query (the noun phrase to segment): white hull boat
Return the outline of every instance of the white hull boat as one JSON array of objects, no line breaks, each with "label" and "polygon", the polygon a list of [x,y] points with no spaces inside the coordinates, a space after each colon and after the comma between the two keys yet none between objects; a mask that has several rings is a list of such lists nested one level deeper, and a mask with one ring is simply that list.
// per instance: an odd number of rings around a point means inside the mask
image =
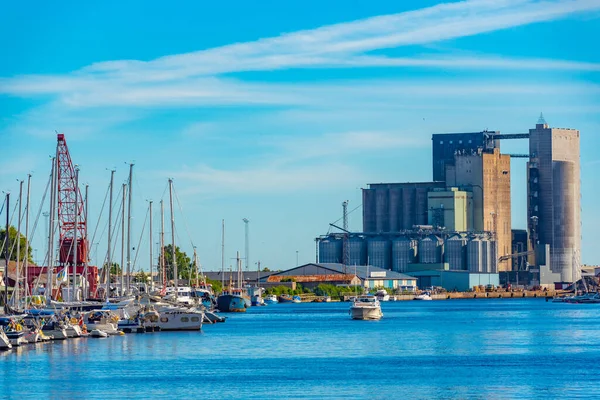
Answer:
[{"label": "white hull boat", "polygon": [[380,302],[382,301],[386,302],[390,300],[390,297],[386,290],[378,290],[375,295],[375,296]]},{"label": "white hull boat", "polygon": [[65,330],[68,338],[82,337],[82,330],[80,326],[79,325],[71,324],[73,325],[68,325]]},{"label": "white hull boat", "polygon": [[6,335],[2,329],[1,327],[0,329],[0,350],[7,350],[12,348],[12,343],[11,345],[10,340]]},{"label": "white hull boat", "polygon": [[427,292],[423,293],[414,297],[414,300],[424,301],[428,301],[432,300],[432,298],[429,293],[430,292]]},{"label": "white hull boat", "polygon": [[375,297],[369,296],[364,296],[362,297],[358,297],[352,304],[349,312],[352,319],[361,320],[380,320],[383,316],[379,301]]},{"label": "white hull boat", "polygon": [[67,334],[66,329],[56,328],[55,329],[49,330],[44,331],[44,334],[50,337],[54,340],[64,340],[68,338]]},{"label": "white hull boat", "polygon": [[156,324],[160,329],[162,331],[171,331],[194,330],[201,330],[204,317],[204,313],[200,311],[172,310],[160,311],[160,316]]},{"label": "white hull boat", "polygon": [[91,337],[98,338],[106,338],[108,337],[108,333],[102,330],[98,329],[93,329],[90,334]]}]

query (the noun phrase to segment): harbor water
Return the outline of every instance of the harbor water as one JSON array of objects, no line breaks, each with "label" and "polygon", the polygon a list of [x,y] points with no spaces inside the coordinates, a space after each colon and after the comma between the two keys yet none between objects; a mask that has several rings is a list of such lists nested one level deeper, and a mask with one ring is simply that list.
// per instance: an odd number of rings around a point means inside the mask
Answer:
[{"label": "harbor water", "polygon": [[202,332],[163,332],[110,337],[106,339],[79,339],[36,344],[0,353],[0,398],[77,398],[86,399],[201,398],[222,399],[357,398],[380,399],[407,398],[427,399],[436,398],[570,398],[597,397],[600,378],[600,307],[594,305],[558,304],[536,299],[382,302],[383,319],[379,321],[352,321],[348,314],[349,303],[320,303],[282,304],[251,308],[245,314],[230,314],[226,323],[205,326]]}]

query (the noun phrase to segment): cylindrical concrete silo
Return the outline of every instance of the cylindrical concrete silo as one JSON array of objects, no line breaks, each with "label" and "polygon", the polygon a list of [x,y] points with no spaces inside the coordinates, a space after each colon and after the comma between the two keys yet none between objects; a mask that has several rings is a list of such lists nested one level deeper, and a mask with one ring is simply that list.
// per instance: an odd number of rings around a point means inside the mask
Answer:
[{"label": "cylindrical concrete silo", "polygon": [[466,256],[465,258],[466,246],[467,241],[462,235],[457,234],[452,236],[447,239],[444,245],[444,256],[445,262],[449,264],[450,270],[466,270]]},{"label": "cylindrical concrete silo", "polygon": [[319,263],[343,263],[343,257],[342,253],[343,247],[343,240],[338,238],[330,237],[319,241]]},{"label": "cylindrical concrete silo", "polygon": [[370,238],[367,243],[368,264],[373,266],[385,269],[391,269],[391,241],[384,237],[379,238],[375,237],[376,238]]},{"label": "cylindrical concrete silo", "polygon": [[408,237],[404,236],[403,237],[399,237],[392,240],[392,270],[398,272],[406,272],[409,264],[414,263],[416,256],[416,245],[415,241]]}]

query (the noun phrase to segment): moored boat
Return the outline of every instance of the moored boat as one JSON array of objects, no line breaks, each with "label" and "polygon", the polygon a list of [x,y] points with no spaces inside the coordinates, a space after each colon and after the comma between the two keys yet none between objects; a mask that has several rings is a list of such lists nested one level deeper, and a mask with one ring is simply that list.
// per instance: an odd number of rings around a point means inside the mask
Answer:
[{"label": "moored boat", "polygon": [[424,301],[422,300],[427,301],[432,300],[432,298],[429,292],[424,292],[414,297],[414,300],[419,300]]},{"label": "moored boat", "polygon": [[375,294],[375,296],[380,302],[383,301],[385,302],[390,300],[390,296],[389,295],[385,289],[379,289]]},{"label": "moored boat", "polygon": [[366,296],[359,296],[353,301],[349,311],[349,313],[352,319],[363,320],[378,320],[382,318],[383,314],[381,310],[380,303],[374,296],[368,295]]},{"label": "moored boat", "polygon": [[204,313],[200,311],[186,310],[174,308],[176,309],[165,311],[161,311],[157,324],[161,331],[170,331],[193,330],[201,330],[204,317]]},{"label": "moored boat", "polygon": [[108,337],[108,333],[107,333],[102,330],[98,329],[94,329],[90,332],[90,336],[96,338],[106,338]]},{"label": "moored boat", "polygon": [[293,301],[292,297],[286,294],[283,294],[278,297],[278,301],[281,303],[292,303]]},{"label": "moored boat", "polygon": [[2,327],[0,327],[0,350],[7,350],[12,348],[12,343],[11,345],[10,340],[5,333]]},{"label": "moored boat", "polygon": [[265,304],[277,304],[278,302],[277,296],[273,294],[271,295],[269,295],[265,296],[264,300]]},{"label": "moored boat", "polygon": [[231,288],[233,289],[225,290],[217,299],[217,308],[222,312],[246,312],[248,305],[246,300],[244,297],[241,289],[235,289]]}]

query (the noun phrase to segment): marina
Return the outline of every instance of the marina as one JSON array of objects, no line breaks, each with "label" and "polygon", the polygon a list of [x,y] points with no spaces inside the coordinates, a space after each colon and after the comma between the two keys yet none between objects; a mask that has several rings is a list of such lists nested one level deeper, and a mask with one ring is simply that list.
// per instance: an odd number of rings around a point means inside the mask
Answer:
[{"label": "marina", "polygon": [[[164,396],[185,397],[199,388],[211,398],[339,398],[343,397],[396,398],[521,398],[576,397],[595,392],[600,368],[595,361],[600,357],[600,322],[597,317],[598,308],[575,304],[557,304],[538,299],[491,299],[484,301],[471,299],[462,301],[386,302],[381,305],[385,317],[378,321],[354,321],[348,318],[348,302],[286,304],[251,308],[245,313],[231,315],[226,324],[205,325],[200,332],[169,332],[112,336],[101,340],[86,338],[38,343],[0,353],[2,368],[0,384],[8,398],[22,396],[25,387],[27,397],[106,398],[107,387],[113,393],[125,393],[132,399]],[[361,366],[360,380],[355,373],[355,366]]]}]

